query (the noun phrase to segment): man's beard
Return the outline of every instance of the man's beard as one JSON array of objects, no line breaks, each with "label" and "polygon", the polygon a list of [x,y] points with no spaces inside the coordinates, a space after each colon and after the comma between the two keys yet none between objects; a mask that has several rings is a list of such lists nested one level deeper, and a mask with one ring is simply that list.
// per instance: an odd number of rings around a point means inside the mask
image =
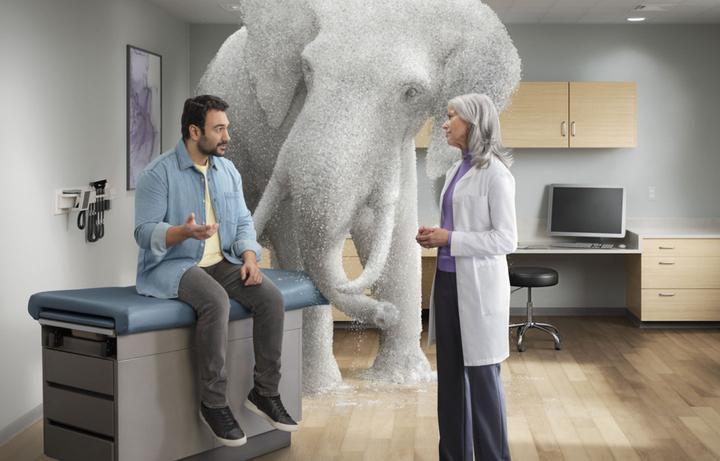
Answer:
[{"label": "man's beard", "polygon": [[208,156],[221,157],[225,154],[220,154],[217,149],[222,146],[227,146],[227,143],[221,143],[211,148],[207,147],[202,143],[198,143],[198,149],[203,155]]}]

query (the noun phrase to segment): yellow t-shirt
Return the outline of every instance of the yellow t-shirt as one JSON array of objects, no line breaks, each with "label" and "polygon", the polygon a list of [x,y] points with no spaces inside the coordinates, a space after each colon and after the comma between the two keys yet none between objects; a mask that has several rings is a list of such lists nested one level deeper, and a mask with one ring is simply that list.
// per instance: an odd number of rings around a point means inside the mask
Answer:
[{"label": "yellow t-shirt", "polygon": [[[200,267],[209,267],[222,261],[223,257],[220,244],[219,235],[217,231],[212,237],[204,241],[204,250],[202,258],[198,265]],[[205,197],[204,201],[205,205],[206,220],[206,224],[211,225],[217,222],[213,207],[208,184],[207,175],[207,165],[199,165],[195,164],[196,168],[205,176]]]}]

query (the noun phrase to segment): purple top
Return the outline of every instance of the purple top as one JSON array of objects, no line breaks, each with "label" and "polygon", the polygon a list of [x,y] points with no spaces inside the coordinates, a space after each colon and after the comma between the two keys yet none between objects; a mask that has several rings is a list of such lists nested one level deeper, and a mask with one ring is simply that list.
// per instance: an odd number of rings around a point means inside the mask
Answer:
[{"label": "purple top", "polygon": [[456,173],[447,188],[443,197],[441,216],[441,227],[449,231],[448,240],[448,244],[438,249],[437,269],[444,272],[456,272],[455,258],[451,254],[450,247],[451,249],[452,232],[454,228],[453,208],[452,204],[453,200],[454,190],[457,183],[471,168],[471,156],[469,152],[463,151],[463,160]]}]

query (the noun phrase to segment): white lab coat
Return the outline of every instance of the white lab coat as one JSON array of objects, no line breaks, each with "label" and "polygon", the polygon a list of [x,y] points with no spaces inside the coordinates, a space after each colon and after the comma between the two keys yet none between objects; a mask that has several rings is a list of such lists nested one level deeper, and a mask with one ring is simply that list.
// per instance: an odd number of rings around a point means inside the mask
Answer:
[{"label": "white lab coat", "polygon": [[[515,183],[512,175],[502,162],[493,156],[486,169],[471,168],[456,184],[453,196],[453,208],[454,228],[451,241],[451,255],[455,257],[461,337],[465,366],[480,366],[499,363],[509,356],[509,341],[508,337],[510,289],[506,255],[515,251],[517,246],[517,232],[515,206]],[[435,343],[435,327],[433,293],[430,302],[429,344]],[[460,160],[448,171],[440,200],[441,210],[445,191],[460,165]]]}]

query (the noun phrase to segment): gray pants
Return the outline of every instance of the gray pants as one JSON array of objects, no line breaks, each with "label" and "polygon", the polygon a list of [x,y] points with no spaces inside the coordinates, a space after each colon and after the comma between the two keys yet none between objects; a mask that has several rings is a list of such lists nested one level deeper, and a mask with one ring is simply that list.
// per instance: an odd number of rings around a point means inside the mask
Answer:
[{"label": "gray pants", "polygon": [[272,281],[265,277],[260,285],[246,287],[240,277],[240,267],[224,260],[217,264],[206,268],[192,267],[182,277],[179,287],[178,298],[193,307],[197,315],[195,344],[201,385],[201,401],[208,407],[220,407],[228,405],[226,395],[227,375],[225,366],[230,304],[229,298],[235,299],[253,312],[253,342],[255,358],[254,385],[259,394],[265,396],[277,396],[280,377],[281,356],[284,316],[284,304],[282,295]]},{"label": "gray pants", "polygon": [[504,394],[500,377],[500,363],[483,366],[465,366],[462,347],[458,302],[456,274],[437,270],[434,289],[434,308],[436,327],[438,387],[438,420],[440,436],[439,457],[441,461],[472,461],[474,452],[476,461],[510,460],[507,436]]}]

